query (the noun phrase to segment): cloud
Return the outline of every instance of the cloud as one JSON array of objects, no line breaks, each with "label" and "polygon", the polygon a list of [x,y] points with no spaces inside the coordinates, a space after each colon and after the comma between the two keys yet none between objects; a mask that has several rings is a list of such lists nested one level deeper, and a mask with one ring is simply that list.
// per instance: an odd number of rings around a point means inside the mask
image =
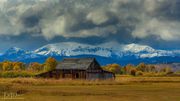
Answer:
[{"label": "cloud", "polygon": [[90,12],[87,16],[87,20],[89,20],[93,22],[94,24],[99,25],[104,23],[108,21],[109,18],[108,17],[106,13],[107,12],[105,12],[102,10],[97,10]]},{"label": "cloud", "polygon": [[[135,38],[143,39],[154,35],[156,40],[163,40],[170,41],[179,40],[180,36],[180,23],[179,21],[180,17],[180,13],[179,9],[178,4],[180,4],[179,0],[172,0],[174,1],[166,0],[1,0],[0,5],[0,35],[18,36],[24,34],[30,34],[33,36],[37,36],[41,35],[49,41],[57,36],[70,37],[78,37],[82,38],[94,36],[101,37],[105,37],[117,35],[119,37],[128,36]],[[126,33],[127,35],[123,35]],[[124,32],[120,31],[123,30]]]},{"label": "cloud", "polygon": [[172,40],[179,40],[180,37],[179,30],[180,23],[172,21],[160,21],[155,18],[152,19],[148,20],[147,20],[141,23],[136,26],[135,30],[133,30],[132,35],[135,37],[142,38],[147,37],[153,35],[158,37],[155,38],[158,38],[169,41]]}]

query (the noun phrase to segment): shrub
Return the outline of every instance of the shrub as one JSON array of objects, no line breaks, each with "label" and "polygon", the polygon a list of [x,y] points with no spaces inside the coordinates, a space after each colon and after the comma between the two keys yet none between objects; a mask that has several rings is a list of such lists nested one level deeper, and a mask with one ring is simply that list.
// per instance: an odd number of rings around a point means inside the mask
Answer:
[{"label": "shrub", "polygon": [[166,68],[162,68],[160,71],[165,73],[168,74],[173,74],[172,68],[168,67],[164,67]]},{"label": "shrub", "polygon": [[137,71],[136,74],[136,76],[142,76],[143,74],[143,72],[141,71]]},{"label": "shrub", "polygon": [[131,69],[130,73],[132,74],[130,75],[136,76],[136,74],[137,70],[135,69]]}]

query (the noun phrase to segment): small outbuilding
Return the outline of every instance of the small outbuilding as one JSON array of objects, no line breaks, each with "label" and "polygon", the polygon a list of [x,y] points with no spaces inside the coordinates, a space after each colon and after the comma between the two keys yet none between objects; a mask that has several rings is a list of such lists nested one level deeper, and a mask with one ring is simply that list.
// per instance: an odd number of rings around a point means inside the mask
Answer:
[{"label": "small outbuilding", "polygon": [[65,59],[64,59],[60,62],[59,62],[57,66],[54,70],[37,75],[37,77],[51,78],[55,78],[60,79],[60,78],[65,79],[79,79],[94,80],[98,79],[100,80],[111,79],[115,79],[115,75],[114,73],[103,70],[100,65],[96,60],[95,58],[67,58]]}]

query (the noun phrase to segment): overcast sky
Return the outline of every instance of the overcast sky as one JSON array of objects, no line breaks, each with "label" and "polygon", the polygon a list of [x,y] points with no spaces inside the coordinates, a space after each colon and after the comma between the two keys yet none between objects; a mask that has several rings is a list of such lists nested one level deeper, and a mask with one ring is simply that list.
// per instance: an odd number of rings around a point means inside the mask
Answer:
[{"label": "overcast sky", "polygon": [[102,43],[113,41],[116,41],[123,44],[135,43],[139,44],[148,45],[156,49],[162,49],[175,50],[180,49],[180,0],[0,0],[0,53],[11,47],[19,47],[24,49],[33,50],[43,45],[51,43],[64,42],[68,41],[73,42],[86,43],[96,45]]}]

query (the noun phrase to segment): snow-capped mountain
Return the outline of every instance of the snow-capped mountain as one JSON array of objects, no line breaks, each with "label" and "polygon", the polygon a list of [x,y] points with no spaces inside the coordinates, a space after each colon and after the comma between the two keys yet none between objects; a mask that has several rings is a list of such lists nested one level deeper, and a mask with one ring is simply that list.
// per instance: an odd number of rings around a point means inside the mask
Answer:
[{"label": "snow-capped mountain", "polygon": [[110,57],[112,53],[113,50],[111,48],[107,48],[102,46],[100,47],[101,46],[96,46],[85,44],[74,43],[68,42],[66,42],[64,43],[49,44],[47,45],[42,47],[36,50],[35,49],[35,53],[42,55],[50,56],[54,55],[59,56],[69,56],[84,55],[84,54],[89,55],[97,55],[106,57]]},{"label": "snow-capped mountain", "polygon": [[85,55],[94,55],[106,57],[112,57],[116,56],[116,58],[122,58],[128,56],[133,56],[137,58],[149,58],[163,56],[176,56],[178,52],[172,51],[160,50],[156,50],[151,47],[145,45],[131,44],[126,45],[115,43],[117,42],[112,42],[98,45],[96,46],[92,45],[75,43],[69,42],[62,42],[64,43],[49,44],[42,47],[36,50],[35,49],[35,53],[42,55],[49,56],[68,56]]},{"label": "snow-capped mountain", "polygon": [[40,62],[44,62],[47,57],[54,57],[58,59],[61,59],[65,57],[94,57],[98,59],[98,60],[101,64],[116,63],[123,64],[130,63],[134,63],[144,62],[148,63],[171,62],[180,62],[180,50],[169,51],[167,50],[157,50],[152,48],[152,47],[145,45],[133,44],[135,43],[129,44],[121,44],[114,42],[105,43],[97,45],[82,44],[73,42],[62,42],[60,43],[50,44],[43,46],[39,48],[34,51],[26,51],[22,49],[18,48],[15,47],[11,48],[4,53],[0,55],[0,61],[7,60],[15,61],[32,62],[36,62],[34,61]]},{"label": "snow-capped mountain", "polygon": [[36,57],[40,56],[40,55],[30,51],[26,51],[22,49],[15,47],[11,47],[13,48],[8,49],[5,53],[1,54],[0,58],[4,60],[18,61],[24,59],[32,58],[36,58]]}]

